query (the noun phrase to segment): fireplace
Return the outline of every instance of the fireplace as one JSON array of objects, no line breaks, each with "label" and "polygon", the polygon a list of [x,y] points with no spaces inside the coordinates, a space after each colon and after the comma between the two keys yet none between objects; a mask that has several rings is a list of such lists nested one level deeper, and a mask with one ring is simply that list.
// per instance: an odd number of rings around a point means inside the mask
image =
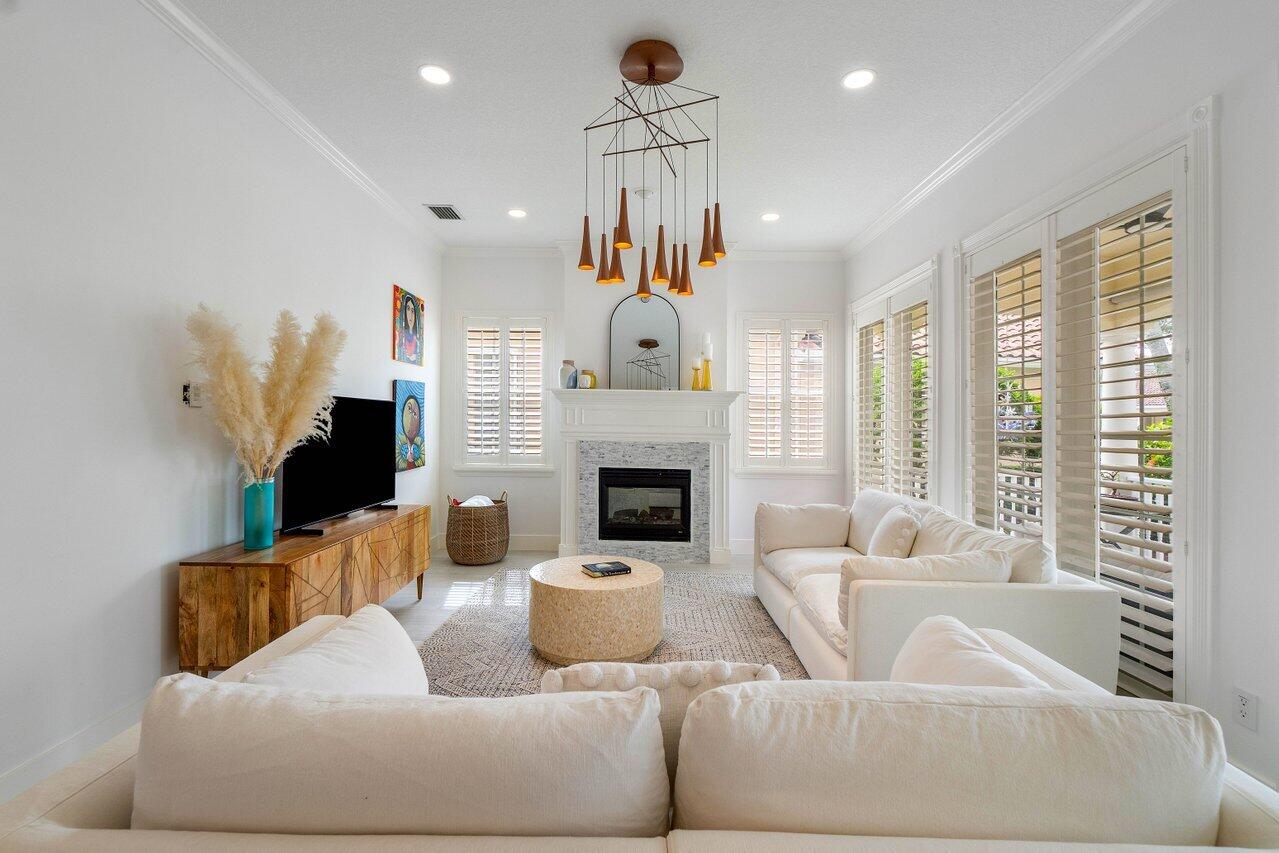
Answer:
[{"label": "fireplace", "polygon": [[690,500],[691,470],[685,469],[600,467],[599,472],[599,491],[598,512],[600,540],[656,541],[691,542]]}]

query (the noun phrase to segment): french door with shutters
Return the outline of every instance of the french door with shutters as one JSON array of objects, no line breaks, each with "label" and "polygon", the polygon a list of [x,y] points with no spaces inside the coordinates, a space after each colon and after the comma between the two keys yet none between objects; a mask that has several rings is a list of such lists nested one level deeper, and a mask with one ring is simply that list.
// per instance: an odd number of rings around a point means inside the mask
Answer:
[{"label": "french door with shutters", "polygon": [[1172,698],[1179,682],[1176,599],[1181,518],[1177,499],[1187,477],[1177,459],[1182,436],[1177,415],[1185,390],[1177,356],[1184,295],[1175,268],[1177,232],[1172,190],[1179,156],[1174,153],[1057,210],[1044,221],[968,255],[969,443],[968,503],[974,522],[1018,536],[1045,538],[1056,551],[1059,567],[1116,589],[1121,599],[1119,682],[1129,693]]}]

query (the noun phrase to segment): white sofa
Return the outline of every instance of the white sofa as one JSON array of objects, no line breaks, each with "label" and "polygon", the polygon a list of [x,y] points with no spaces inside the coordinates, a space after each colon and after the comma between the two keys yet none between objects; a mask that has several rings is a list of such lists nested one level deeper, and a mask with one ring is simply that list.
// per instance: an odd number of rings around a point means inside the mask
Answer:
[{"label": "white sofa", "polygon": [[[908,498],[862,489],[850,509],[829,505],[793,506],[763,503],[758,506],[755,519],[754,590],[813,679],[886,680],[899,648],[916,625],[931,615],[952,615],[963,622],[1006,630],[1113,693],[1118,671],[1120,600],[1114,590],[1056,569],[1054,554],[1042,544],[1019,540],[965,523],[936,507]],[[1016,547],[1018,551],[1009,583],[975,583],[854,580],[849,588],[848,629],[841,624],[837,610],[841,565],[847,557],[862,554],[878,522],[895,506],[911,507],[922,519],[921,531],[909,556],[943,553],[945,538],[925,536],[931,522],[948,528],[947,537],[963,539],[965,548]]]},{"label": "white sofa", "polygon": [[[894,684],[781,682],[769,679],[719,687],[700,694],[691,704],[679,746],[679,759],[692,758],[677,769],[674,830],[648,838],[400,835],[310,835],[303,831],[271,833],[146,830],[130,829],[140,731],[134,728],[0,808],[0,851],[266,850],[589,851],[890,851],[1168,851],[1224,847],[1279,848],[1279,794],[1226,765],[1213,838],[1198,846],[1128,845],[1129,838],[1109,838],[1087,843],[921,837],[899,831],[870,834],[831,830],[860,825],[862,814],[848,798],[874,796],[873,785],[839,781],[814,784],[814,769],[830,774],[876,762],[907,785],[900,802],[888,801],[894,821],[913,814],[933,823],[946,814],[924,790],[932,782],[892,770],[894,754],[918,762],[922,718],[939,705],[954,707],[989,705],[1012,693]],[[1003,632],[983,631],[992,648],[1029,669],[1054,688],[1070,691],[1058,705],[1090,710],[1086,692],[1105,693]],[[343,622],[342,617],[326,616],[310,620],[219,677],[220,682],[240,681],[246,673],[310,645]],[[349,780],[349,809],[366,808],[366,787],[394,779],[410,783],[419,767],[392,765],[373,768],[336,767],[328,772]],[[1023,804],[1015,785],[1002,784],[1003,795],[983,794],[983,808],[996,826]],[[309,772],[299,769],[291,781],[270,795],[294,804],[308,795]],[[1004,751],[1002,780],[1044,775],[1042,766],[1016,766],[1018,751]],[[1111,767],[1100,767],[1105,783],[1120,787],[1142,784]],[[847,730],[850,720],[865,718],[864,710],[878,715],[879,732]],[[1048,791],[1053,798],[1091,790],[1077,779],[1088,767],[1075,762],[1075,791]],[[387,744],[429,736],[429,732],[388,731]],[[1219,772],[1224,758],[1218,741],[1202,751]],[[1017,692],[1018,704],[1045,704],[1037,690]],[[1197,719],[1198,730],[1206,729],[1202,715],[1187,708],[1167,718]],[[203,765],[189,767],[193,783],[208,784]],[[741,761],[762,763],[766,773],[742,773]],[[239,738],[236,730],[210,733],[210,738]],[[529,793],[517,807],[525,811],[538,795]],[[751,748],[724,748],[746,737]],[[1135,702],[1100,695],[1100,703]],[[1195,749],[1181,748],[1179,755],[1195,760]],[[1119,738],[1135,737],[1128,726],[1116,732]],[[1137,805],[1123,802],[1124,821]],[[1160,816],[1147,807],[1146,825]],[[1191,778],[1182,788],[1202,792]],[[752,801],[768,804],[766,810],[749,807]],[[789,787],[776,787],[782,776],[790,780]],[[424,811],[440,804],[422,801]]]}]

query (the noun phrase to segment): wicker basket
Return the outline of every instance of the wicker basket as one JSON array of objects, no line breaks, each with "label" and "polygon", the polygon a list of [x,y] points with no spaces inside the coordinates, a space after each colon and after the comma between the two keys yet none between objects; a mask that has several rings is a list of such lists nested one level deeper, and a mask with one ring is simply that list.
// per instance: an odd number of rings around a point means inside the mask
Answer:
[{"label": "wicker basket", "polygon": [[465,565],[484,565],[499,561],[506,556],[509,545],[509,521],[506,491],[489,507],[475,507],[455,506],[449,499],[446,538],[447,552],[454,563]]}]

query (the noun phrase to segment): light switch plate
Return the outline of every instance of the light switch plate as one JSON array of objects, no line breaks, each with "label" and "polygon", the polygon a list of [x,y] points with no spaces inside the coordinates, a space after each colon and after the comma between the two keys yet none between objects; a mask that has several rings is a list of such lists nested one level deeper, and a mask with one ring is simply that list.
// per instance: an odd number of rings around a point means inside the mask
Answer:
[{"label": "light switch plate", "polygon": [[202,383],[188,381],[182,385],[182,401],[184,405],[194,408],[198,408],[204,406],[204,391]]}]

